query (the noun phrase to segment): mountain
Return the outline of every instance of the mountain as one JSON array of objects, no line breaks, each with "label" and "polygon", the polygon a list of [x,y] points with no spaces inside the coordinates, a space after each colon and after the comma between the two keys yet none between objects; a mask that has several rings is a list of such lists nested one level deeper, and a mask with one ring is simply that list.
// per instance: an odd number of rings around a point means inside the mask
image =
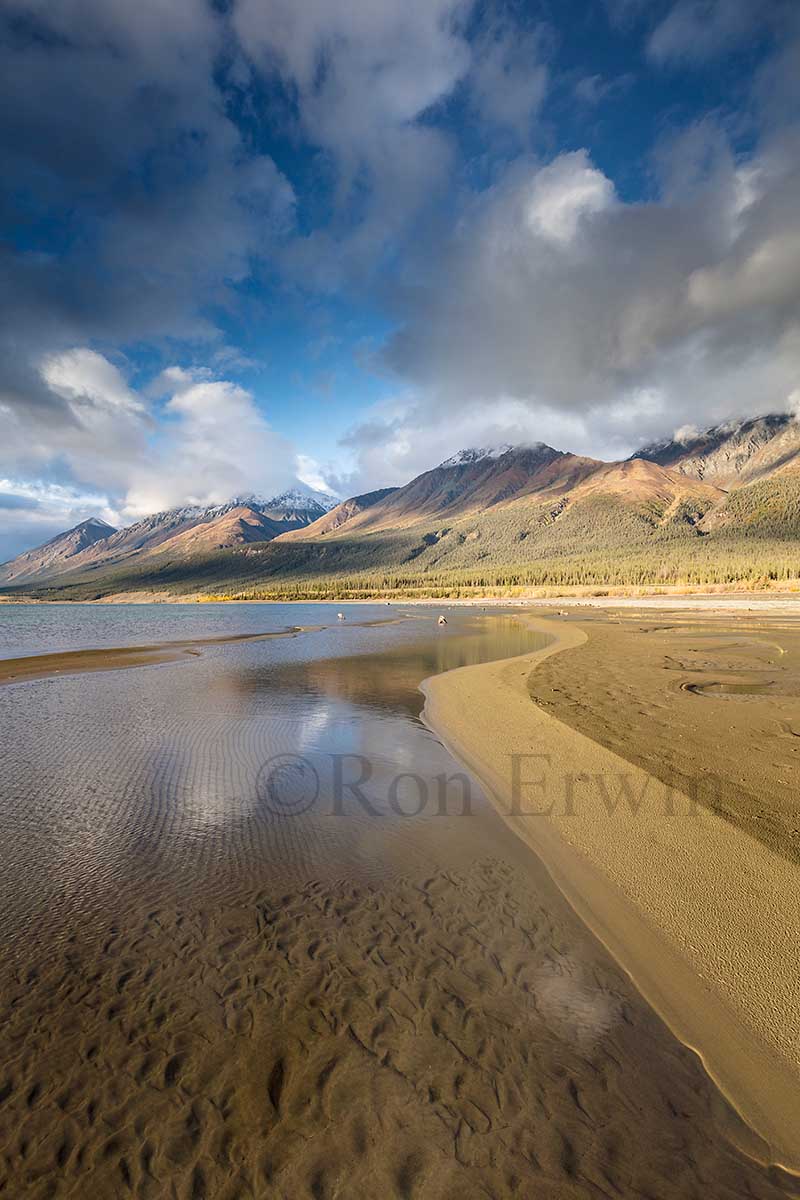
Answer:
[{"label": "mountain", "polygon": [[255,494],[250,494],[232,500],[222,507],[245,505],[257,511],[290,514],[303,517],[314,514],[314,519],[321,513],[327,512],[336,507],[341,501],[340,497],[312,489],[291,488],[278,495],[268,498]]},{"label": "mountain", "polygon": [[348,536],[412,527],[421,520],[456,519],[516,504],[523,508],[568,497],[568,503],[600,493],[640,502],[659,498],[668,504],[687,493],[703,497],[709,504],[722,498],[723,492],[699,482],[691,483],[676,473],[639,460],[611,464],[555,450],[541,442],[530,446],[501,447],[496,450],[464,450],[400,488],[393,489],[366,505],[363,497],[345,502],[322,519],[301,530],[282,535],[277,541],[303,541],[332,533]]},{"label": "mountain", "polygon": [[269,541],[286,531],[287,527],[296,526],[297,510],[293,509],[279,516],[273,508],[270,515],[250,505],[242,504],[229,508],[211,519],[191,524],[160,543],[157,548],[159,553],[189,556],[194,554],[237,545]]},{"label": "mountain", "polygon": [[238,498],[216,508],[172,510],[111,534],[53,565],[33,566],[24,580],[29,587],[38,580],[37,595],[52,598],[92,598],[131,591],[268,596],[366,596],[377,593],[450,595],[531,587],[755,582],[800,579],[800,425],[788,416],[775,415],[718,426],[703,433],[687,432],[611,464],[542,444],[465,449],[401,487],[381,489],[333,505],[329,497]]},{"label": "mountain", "polygon": [[280,534],[276,540],[287,541],[305,540],[311,537],[319,537],[337,530],[344,524],[397,491],[397,488],[389,487],[356,496],[341,502],[321,516],[317,520],[302,528]]},{"label": "mountain", "polygon": [[668,440],[640,450],[632,457],[652,461],[690,476],[728,488],[753,481],[783,470],[792,470],[800,466],[800,423],[787,413],[743,421],[726,423],[703,432],[690,431],[677,440]]},{"label": "mountain", "polygon": [[[460,516],[473,511],[481,511],[526,495],[564,491],[602,465],[598,461],[560,452],[540,442],[530,446],[502,447],[495,450],[465,450],[367,506],[359,505],[351,517],[336,529],[337,534],[351,535],[412,526],[420,521]],[[304,534],[313,537],[326,531],[323,526],[313,525]]]},{"label": "mountain", "polygon": [[510,451],[514,450],[514,446],[508,442],[496,447],[470,448],[461,450],[440,464],[444,468],[455,467],[501,457]]},{"label": "mountain", "polygon": [[120,530],[96,519],[84,522],[42,546],[26,552],[10,562],[0,565],[0,582],[16,584],[44,579],[67,572],[97,571],[156,553],[173,552],[184,555],[251,541],[267,541],[288,530],[302,528],[317,520],[338,503],[338,499],[317,492],[292,489],[277,496],[268,498],[254,495],[233,498],[221,504],[210,506],[185,506],[156,513]]},{"label": "mountain", "polygon": [[90,518],[53,538],[44,544],[20,555],[11,562],[0,567],[0,579],[7,582],[19,582],[70,569],[71,561],[90,547],[106,539],[117,531],[114,527],[97,518]]}]

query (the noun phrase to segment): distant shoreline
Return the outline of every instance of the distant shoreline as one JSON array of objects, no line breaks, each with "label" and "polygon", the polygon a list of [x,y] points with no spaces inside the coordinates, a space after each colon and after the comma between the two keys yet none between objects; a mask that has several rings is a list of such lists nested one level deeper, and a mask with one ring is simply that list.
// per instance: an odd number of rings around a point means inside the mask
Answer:
[{"label": "distant shoreline", "polygon": [[121,593],[93,600],[43,599],[36,597],[0,595],[0,606],[23,605],[74,606],[89,605],[188,605],[205,604],[250,605],[254,604],[277,605],[297,604],[310,605],[380,605],[546,609],[562,606],[570,609],[591,608],[659,608],[709,611],[714,608],[729,611],[748,609],[800,611],[800,584],[797,589],[781,588],[747,591],[734,587],[715,586],[704,589],[591,589],[547,595],[515,596],[484,595],[464,597],[401,596],[381,594],[367,597],[253,598],[198,595],[194,594],[168,595],[161,593]]},{"label": "distant shoreline", "polygon": [[30,596],[0,596],[0,606],[35,605],[78,607],[84,605],[336,605],[365,605],[490,608],[525,608],[536,611],[562,607],[574,612],[587,608],[667,608],[674,610],[735,612],[750,610],[800,612],[800,591],[781,589],[746,592],[733,588],[689,591],[675,588],[672,592],[638,590],[608,590],[554,595],[510,596],[392,596],[378,595],[344,599],[342,595],[319,598],[230,598],[226,596],[166,595],[162,593],[124,593],[93,600],[44,600]]}]

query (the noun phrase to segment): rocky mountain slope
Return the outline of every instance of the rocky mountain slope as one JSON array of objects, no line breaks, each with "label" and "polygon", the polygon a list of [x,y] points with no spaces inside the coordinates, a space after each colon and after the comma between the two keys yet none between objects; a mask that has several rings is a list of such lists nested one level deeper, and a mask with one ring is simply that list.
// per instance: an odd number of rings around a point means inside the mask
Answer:
[{"label": "rocky mountain slope", "polygon": [[348,501],[308,527],[282,536],[279,541],[306,541],[332,535],[343,537],[411,528],[421,522],[443,519],[454,520],[512,506],[550,505],[556,518],[569,505],[594,495],[614,496],[634,504],[658,499],[667,507],[689,496],[703,501],[703,511],[725,497],[721,489],[641,459],[613,464],[562,452],[540,443],[530,447],[503,447],[496,451],[466,450],[368,505],[355,505],[350,515],[333,524],[330,519],[337,513],[344,515],[355,501]]},{"label": "rocky mountain slope", "polygon": [[[455,517],[501,505],[526,495],[562,494],[588,475],[607,464],[558,451],[540,443],[527,447],[502,447],[495,450],[465,450],[367,506],[359,505],[347,521],[338,523],[335,533],[347,536],[394,528],[406,528],[434,518]],[[292,535],[292,540],[303,540],[332,532],[324,519],[311,525],[300,535]]]},{"label": "rocky mountain slope", "polygon": [[786,470],[793,470],[800,466],[800,423],[789,414],[777,414],[744,421],[727,423],[702,432],[688,431],[678,440],[668,440],[640,450],[632,457],[651,461],[721,487],[730,488]]},{"label": "rocky mountain slope", "polygon": [[335,531],[371,507],[386,499],[397,491],[397,488],[389,487],[356,496],[341,502],[309,525],[289,532],[280,533],[279,541],[295,541],[307,539],[310,535],[317,537]]},{"label": "rocky mountain slope", "polygon": [[25,552],[10,562],[0,566],[0,580],[10,582],[44,577],[49,574],[56,574],[70,569],[83,553],[99,542],[105,541],[116,532],[115,528],[98,518],[90,518],[61,533],[42,545]]}]

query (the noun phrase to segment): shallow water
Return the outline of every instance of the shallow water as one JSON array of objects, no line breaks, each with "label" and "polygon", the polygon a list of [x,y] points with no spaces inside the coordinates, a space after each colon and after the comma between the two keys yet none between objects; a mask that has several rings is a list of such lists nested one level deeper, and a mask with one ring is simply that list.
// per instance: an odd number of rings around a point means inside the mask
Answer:
[{"label": "shallow water", "polygon": [[[171,641],[276,631],[292,626],[335,625],[341,605],[291,604],[190,603],[186,604],[126,604],[112,605],[78,604],[41,605],[31,604],[5,604],[0,607],[0,659],[29,655],[108,647],[125,647]],[[351,612],[350,620],[361,622],[395,616],[396,610],[386,605],[364,605]]]},{"label": "shallow water", "polygon": [[478,823],[489,815],[485,799],[420,720],[422,679],[441,670],[524,652],[543,642],[515,618],[450,612],[447,627],[436,626],[436,611],[352,605],[344,622],[337,621],[338,606],[252,605],[154,606],[14,607],[0,611],[4,651],[18,655],[48,650],[252,633],[313,623],[313,631],[262,642],[210,645],[191,661],[15,683],[0,689],[3,754],[0,772],[0,838],[5,864],[0,890],[1,931],[9,954],[19,938],[28,954],[32,937],[51,947],[77,923],[103,931],[114,913],[132,899],[196,896],[230,898],[255,885],[301,883],[311,878],[377,880],[436,861],[436,841],[466,808]]}]

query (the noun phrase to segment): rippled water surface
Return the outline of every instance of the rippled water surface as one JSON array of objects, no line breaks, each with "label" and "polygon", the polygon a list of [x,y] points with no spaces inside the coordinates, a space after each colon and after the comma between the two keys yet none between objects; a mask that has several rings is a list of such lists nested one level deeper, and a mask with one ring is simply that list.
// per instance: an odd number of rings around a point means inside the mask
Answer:
[{"label": "rippled water surface", "polygon": [[350,605],[344,622],[337,620],[338,605],[173,605],[167,606],[6,606],[0,612],[4,656],[283,630],[309,624],[311,631],[265,641],[208,645],[197,658],[174,663],[13,683],[0,689],[3,749],[0,797],[0,838],[5,866],[0,887],[0,908],[7,947],[40,935],[53,941],[77,922],[102,929],[124,902],[176,895],[234,896],[253,886],[318,878],[378,879],[437,862],[437,847],[467,802],[474,834],[458,840],[469,855],[489,814],[485,799],[420,720],[422,678],[445,669],[525,652],[543,641],[513,617],[449,610],[447,627],[436,626],[437,610]]},{"label": "rippled water surface", "polygon": [[[192,603],[188,604],[123,604],[115,605],[61,604],[57,605],[11,604],[0,606],[0,658],[97,648],[147,645],[160,642],[274,631],[297,625],[336,624],[339,606],[308,604],[281,605]],[[371,605],[360,607],[349,619],[361,621],[385,617],[392,608]]]}]

